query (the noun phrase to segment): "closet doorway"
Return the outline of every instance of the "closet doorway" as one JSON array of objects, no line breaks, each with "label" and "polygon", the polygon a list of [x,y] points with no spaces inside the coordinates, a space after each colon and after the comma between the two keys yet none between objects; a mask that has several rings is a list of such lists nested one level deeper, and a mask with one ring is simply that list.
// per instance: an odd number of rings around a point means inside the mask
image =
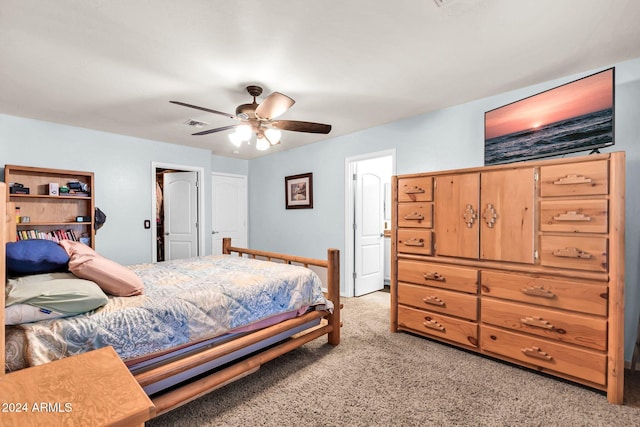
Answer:
[{"label": "closet doorway", "polygon": [[201,184],[203,169],[177,165],[153,163],[153,193],[152,202],[154,223],[152,227],[152,245],[153,261],[156,262],[197,256],[204,253],[201,224],[203,199]]},{"label": "closet doorway", "polygon": [[345,161],[346,194],[345,207],[345,296],[358,296],[383,289],[389,276],[390,266],[389,250],[390,246],[389,238],[385,232],[390,227],[390,206],[389,193],[391,177],[395,172],[395,149],[347,158]]}]

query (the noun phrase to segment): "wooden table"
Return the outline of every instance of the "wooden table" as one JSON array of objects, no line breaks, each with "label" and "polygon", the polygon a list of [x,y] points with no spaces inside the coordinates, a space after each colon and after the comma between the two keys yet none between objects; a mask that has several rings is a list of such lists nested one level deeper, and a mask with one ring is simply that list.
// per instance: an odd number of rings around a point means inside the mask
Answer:
[{"label": "wooden table", "polygon": [[111,346],[76,356],[10,373],[0,378],[0,425],[5,426],[123,426],[142,425],[155,415],[155,407]]}]

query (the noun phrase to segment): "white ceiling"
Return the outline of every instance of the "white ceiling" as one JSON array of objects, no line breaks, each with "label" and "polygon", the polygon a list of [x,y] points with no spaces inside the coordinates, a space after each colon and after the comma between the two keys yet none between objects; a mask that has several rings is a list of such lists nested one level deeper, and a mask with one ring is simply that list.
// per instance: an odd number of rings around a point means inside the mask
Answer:
[{"label": "white ceiling", "polygon": [[[640,0],[449,0],[440,8],[434,0],[252,0],[0,0],[0,113],[208,149],[215,154],[248,159],[261,154],[251,145],[234,154],[226,132],[191,137],[192,132],[236,123],[232,119],[171,104],[167,101],[176,100],[234,114],[236,105],[252,101],[244,87],[256,83],[264,88],[263,98],[274,90],[287,94],[298,102],[279,118],[332,124],[333,130],[328,136],[283,131],[282,143],[274,150],[284,150],[408,117],[626,60],[640,57]],[[199,130],[183,123],[189,119],[207,122],[208,126]]]}]

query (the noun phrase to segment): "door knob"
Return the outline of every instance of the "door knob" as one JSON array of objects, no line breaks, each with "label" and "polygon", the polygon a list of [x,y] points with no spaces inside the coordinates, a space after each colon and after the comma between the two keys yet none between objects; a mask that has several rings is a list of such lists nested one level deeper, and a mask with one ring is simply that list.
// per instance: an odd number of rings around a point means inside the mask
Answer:
[{"label": "door knob", "polygon": [[220,233],[217,231],[212,231],[211,233],[212,235]]}]

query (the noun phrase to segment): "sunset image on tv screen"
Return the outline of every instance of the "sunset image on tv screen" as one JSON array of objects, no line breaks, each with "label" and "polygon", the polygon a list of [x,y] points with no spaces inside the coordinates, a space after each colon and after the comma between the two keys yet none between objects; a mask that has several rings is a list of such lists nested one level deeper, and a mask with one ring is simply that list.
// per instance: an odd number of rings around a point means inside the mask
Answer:
[{"label": "sunset image on tv screen", "polygon": [[613,144],[614,76],[614,69],[611,68],[493,110],[485,112],[485,164],[497,164],[555,155],[564,153],[595,149]]}]

